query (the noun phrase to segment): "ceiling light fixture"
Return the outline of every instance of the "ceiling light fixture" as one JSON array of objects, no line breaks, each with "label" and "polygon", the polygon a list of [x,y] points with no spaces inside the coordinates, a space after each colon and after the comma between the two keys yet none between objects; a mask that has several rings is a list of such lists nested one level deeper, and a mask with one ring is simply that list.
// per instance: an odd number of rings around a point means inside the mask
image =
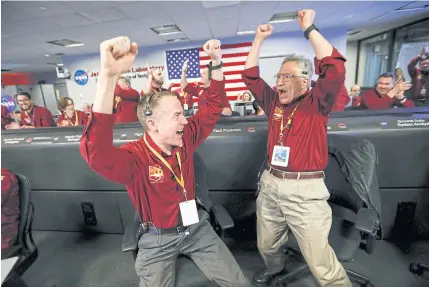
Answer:
[{"label": "ceiling light fixture", "polygon": [[291,22],[296,20],[298,16],[298,13],[296,12],[285,12],[283,13],[277,13],[273,15],[269,21],[269,23],[274,24],[278,23],[282,23]]},{"label": "ceiling light fixture", "polygon": [[153,31],[158,35],[162,36],[163,35],[169,35],[179,33],[181,32],[180,28],[177,25],[173,24],[171,25],[167,25],[150,28]]},{"label": "ceiling light fixture", "polygon": [[57,40],[49,41],[46,43],[52,44],[69,48],[74,47],[84,46],[84,43],[78,42],[73,40],[65,39],[60,39],[62,40]]},{"label": "ceiling light fixture", "polygon": [[177,42],[186,41],[189,39],[185,38],[177,38],[175,39],[168,39],[167,42]]},{"label": "ceiling light fixture", "polygon": [[248,35],[255,34],[255,33],[254,29],[253,31],[249,30],[250,31],[239,31],[238,30],[237,35]]}]

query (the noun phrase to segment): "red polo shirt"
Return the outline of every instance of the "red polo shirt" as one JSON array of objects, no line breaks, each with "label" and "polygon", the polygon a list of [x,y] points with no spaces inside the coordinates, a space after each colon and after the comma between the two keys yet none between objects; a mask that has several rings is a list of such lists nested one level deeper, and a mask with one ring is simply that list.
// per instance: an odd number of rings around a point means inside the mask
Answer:
[{"label": "red polo shirt", "polygon": [[[152,222],[157,228],[172,228],[177,226],[179,221],[179,203],[185,200],[182,188],[177,182],[171,172],[148,148],[142,138],[136,141],[117,147],[113,146],[113,136],[114,116],[106,114],[92,112],[87,125],[84,130],[80,145],[80,150],[84,159],[92,169],[109,180],[125,185],[132,202],[142,220]],[[221,96],[224,92],[224,82],[212,80],[207,99],[207,106],[198,110],[195,115],[187,119],[188,123],[184,129],[183,146],[174,149],[171,156],[162,154],[172,167],[176,175],[180,176],[180,171],[175,151],[179,152],[182,164],[182,169],[188,200],[195,199],[193,153],[198,147],[212,132],[221,114]],[[157,147],[148,134],[146,134],[148,143],[161,154],[161,149]]]},{"label": "red polo shirt", "polygon": [[66,126],[73,126],[86,125],[88,118],[88,116],[82,111],[75,110],[75,111],[73,114],[72,118],[66,118],[66,117],[65,113],[62,113],[59,117],[57,121],[58,124],[61,124],[63,120],[67,120],[68,121],[68,125]]},{"label": "red polo shirt", "polygon": [[19,187],[18,182],[14,174],[8,170],[2,167],[1,172],[1,248],[2,250],[11,246],[15,244],[17,238],[18,230],[20,209],[19,206]]},{"label": "red polo shirt", "polygon": [[[294,172],[315,171],[323,170],[326,166],[328,161],[327,132],[327,128],[328,116],[345,81],[345,58],[334,48],[332,55],[321,60],[318,66],[315,66],[316,73],[319,77],[314,88],[307,92],[297,108],[290,129],[283,131],[283,146],[290,146],[290,153],[288,167],[273,166],[277,169]],[[257,101],[268,116],[268,151],[269,163],[271,163],[273,149],[279,138],[281,119],[286,123],[293,110],[297,104],[297,100],[287,105],[280,104],[277,93],[260,77],[259,67],[253,67],[243,72],[243,81],[255,96]]]},{"label": "red polo shirt", "polygon": [[388,109],[392,108],[396,106],[402,107],[411,108],[415,107],[414,103],[408,99],[402,104],[395,98],[391,98],[387,96],[381,96],[374,88],[369,90],[365,91],[361,97],[361,105],[360,103],[361,108],[373,110],[379,110]]},{"label": "red polo shirt", "polygon": [[21,111],[21,118],[20,122],[21,126],[33,126],[37,128],[40,127],[49,127],[56,126],[52,113],[46,108],[33,105],[33,108],[30,114],[25,111]]},{"label": "red polo shirt", "polygon": [[126,90],[122,89],[119,85],[116,85],[114,96],[114,101],[115,123],[121,123],[138,122],[137,111],[137,106],[140,99],[139,93],[135,90],[130,88]]}]

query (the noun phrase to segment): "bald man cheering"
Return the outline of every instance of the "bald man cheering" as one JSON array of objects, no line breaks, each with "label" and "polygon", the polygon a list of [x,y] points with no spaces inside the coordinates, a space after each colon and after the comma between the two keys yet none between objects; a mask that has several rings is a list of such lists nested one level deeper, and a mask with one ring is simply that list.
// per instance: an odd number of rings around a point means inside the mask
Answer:
[{"label": "bald man cheering", "polygon": [[80,147],[82,156],[92,169],[109,180],[125,185],[132,202],[139,215],[144,231],[139,240],[135,267],[140,279],[140,287],[175,286],[175,264],[178,254],[184,254],[191,258],[202,271],[207,278],[221,286],[251,286],[227,247],[217,235],[208,221],[209,216],[207,212],[197,207],[195,197],[193,153],[212,131],[222,111],[221,100],[224,90],[220,43],[218,40],[210,40],[202,47],[212,61],[210,67],[213,77],[206,106],[202,108],[193,116],[186,119],[176,94],[168,91],[153,92],[146,95],[137,106],[138,119],[145,129],[142,139],[117,147],[113,146],[113,134],[114,118],[112,114],[115,85],[121,74],[129,70],[137,54],[137,45],[124,36],[101,43],[101,63],[100,76],[93,109],[81,140]]}]

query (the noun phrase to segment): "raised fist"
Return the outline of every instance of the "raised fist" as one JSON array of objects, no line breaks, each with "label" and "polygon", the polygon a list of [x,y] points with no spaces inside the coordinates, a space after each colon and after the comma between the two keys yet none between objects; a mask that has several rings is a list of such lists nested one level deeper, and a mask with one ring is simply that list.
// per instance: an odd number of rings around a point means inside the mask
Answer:
[{"label": "raised fist", "polygon": [[183,64],[182,69],[182,73],[186,73],[186,72],[188,68],[188,64],[189,60],[187,59],[186,59]]},{"label": "raised fist", "polygon": [[298,22],[301,30],[304,31],[313,24],[316,13],[314,10],[309,9],[305,9],[298,12]]},{"label": "raised fist", "polygon": [[429,43],[425,43],[422,49],[420,56],[423,58],[429,56]]},{"label": "raised fist", "polygon": [[213,39],[208,41],[203,45],[203,49],[208,56],[213,60],[220,60],[222,56],[221,46],[221,42],[219,40]]},{"label": "raised fist", "polygon": [[262,24],[264,25],[259,25],[256,30],[255,40],[256,39],[263,40],[265,39],[272,34],[273,30],[273,26],[269,24]]},{"label": "raised fist", "polygon": [[138,47],[136,43],[131,43],[129,37],[118,37],[102,42],[100,45],[101,71],[102,73],[106,73],[109,76],[120,77],[124,73],[130,70],[133,63],[138,52]]}]

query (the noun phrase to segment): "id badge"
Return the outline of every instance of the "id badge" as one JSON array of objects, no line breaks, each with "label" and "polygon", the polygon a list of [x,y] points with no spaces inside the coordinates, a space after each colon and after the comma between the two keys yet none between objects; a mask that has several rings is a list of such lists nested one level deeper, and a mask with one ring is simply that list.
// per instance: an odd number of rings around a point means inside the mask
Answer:
[{"label": "id badge", "polygon": [[184,110],[188,110],[189,109],[188,104],[184,104]]},{"label": "id badge", "polygon": [[288,165],[290,149],[290,147],[286,147],[277,145],[275,145],[273,151],[271,164],[274,165],[283,167],[287,167]]},{"label": "id badge", "polygon": [[184,226],[188,226],[199,222],[199,220],[197,208],[195,200],[191,200],[187,201],[184,201],[179,204],[182,221]]},{"label": "id badge", "polygon": [[420,93],[421,95],[425,95],[426,93],[426,88],[422,88]]}]

